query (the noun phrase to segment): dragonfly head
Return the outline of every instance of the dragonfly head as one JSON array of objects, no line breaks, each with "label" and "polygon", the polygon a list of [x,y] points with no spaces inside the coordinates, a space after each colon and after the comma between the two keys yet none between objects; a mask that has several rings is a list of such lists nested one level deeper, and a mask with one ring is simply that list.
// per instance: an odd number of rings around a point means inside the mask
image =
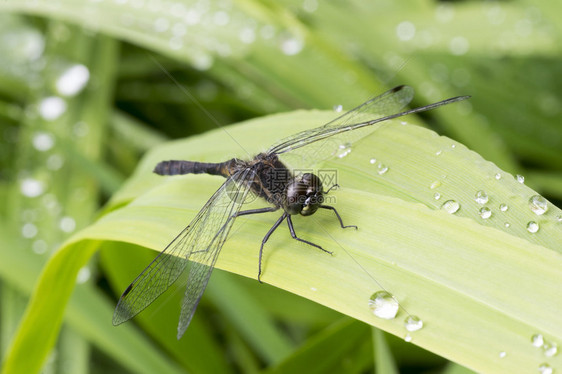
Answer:
[{"label": "dragonfly head", "polygon": [[298,214],[305,216],[311,215],[316,212],[318,208],[324,201],[323,192],[323,187],[320,179],[315,175],[311,173],[305,173],[295,177],[288,184],[286,192],[286,204],[285,209],[288,213],[293,215]]}]

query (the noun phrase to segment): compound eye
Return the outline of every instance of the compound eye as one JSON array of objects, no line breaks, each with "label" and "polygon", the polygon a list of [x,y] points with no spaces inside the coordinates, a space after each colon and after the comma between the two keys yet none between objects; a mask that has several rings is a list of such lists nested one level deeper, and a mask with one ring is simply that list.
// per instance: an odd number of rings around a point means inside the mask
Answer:
[{"label": "compound eye", "polygon": [[286,193],[286,199],[285,210],[290,214],[300,214],[304,216],[310,215],[316,212],[319,206],[323,201],[322,182],[321,184],[320,179],[313,174],[309,173],[306,173],[301,176],[293,179],[288,185]]},{"label": "compound eye", "polygon": [[306,173],[302,175],[301,179],[301,183],[305,185],[306,185],[307,195],[311,195],[321,191],[323,190],[323,188],[321,180],[314,174],[310,173]]},{"label": "compound eye", "polygon": [[302,211],[307,199],[307,186],[298,180],[294,180],[289,183],[287,188],[286,195],[286,201],[285,210],[290,214],[298,214]]}]

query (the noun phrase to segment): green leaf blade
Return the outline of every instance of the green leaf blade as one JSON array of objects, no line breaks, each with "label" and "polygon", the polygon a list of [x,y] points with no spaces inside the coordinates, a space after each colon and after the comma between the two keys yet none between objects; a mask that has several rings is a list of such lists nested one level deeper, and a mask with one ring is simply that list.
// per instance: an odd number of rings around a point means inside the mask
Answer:
[{"label": "green leaf blade", "polygon": [[[298,235],[335,252],[333,257],[293,240],[285,228],[279,229],[268,242],[264,254],[263,281],[310,299],[399,336],[407,334],[402,323],[408,313],[419,316],[424,322],[424,328],[412,334],[413,343],[478,371],[533,371],[543,360],[529,341],[532,334],[540,333],[555,341],[562,339],[561,301],[556,297],[562,264],[559,248],[561,229],[554,218],[561,211],[552,205],[545,216],[538,217],[528,209],[527,198],[533,191],[503,173],[498,181],[494,176],[499,169],[460,145],[427,130],[395,123],[386,124],[355,146],[349,157],[328,163],[326,167],[338,167],[340,190],[331,192],[337,199],[334,203],[346,224],[358,224],[359,230],[342,230],[330,212],[319,213],[311,217],[295,217],[294,222]],[[158,148],[146,157],[136,174],[113,202],[117,208],[127,199],[135,198],[131,203],[108,213],[95,224],[75,236],[74,241],[86,239],[122,241],[160,250],[187,224],[222,181],[219,177],[195,175],[162,178],[150,174],[151,166],[163,159],[221,160],[212,145],[226,135],[220,130]],[[278,215],[270,214],[238,218],[216,266],[252,278],[256,277],[259,243]],[[333,114],[297,112],[284,115],[272,116],[227,128],[248,153],[258,153],[266,137],[279,139],[305,127],[312,127]],[[479,204],[474,201],[475,181],[486,181],[486,191],[494,203],[509,199],[511,227],[521,226],[511,233],[496,208],[489,222],[478,216]],[[370,294],[383,287],[399,300],[403,308],[395,320],[380,320],[372,314],[367,305]],[[448,194],[462,203],[457,214],[449,214],[435,202],[430,185],[435,176],[446,174],[440,189],[444,197]],[[369,158],[375,150],[384,157],[387,172],[379,174]],[[523,229],[530,216],[541,222],[540,232],[532,234]],[[456,144],[447,154],[434,154],[445,145]],[[220,152],[228,155],[238,144],[225,145]],[[499,351],[508,352],[509,359],[499,359]],[[549,362],[555,367],[561,359],[553,356]],[[265,205],[258,201],[248,207]],[[427,161],[432,153],[435,161]]]}]

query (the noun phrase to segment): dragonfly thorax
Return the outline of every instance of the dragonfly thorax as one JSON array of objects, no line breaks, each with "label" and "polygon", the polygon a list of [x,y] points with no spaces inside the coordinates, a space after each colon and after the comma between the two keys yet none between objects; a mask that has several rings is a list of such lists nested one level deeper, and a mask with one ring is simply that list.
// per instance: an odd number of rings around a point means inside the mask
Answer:
[{"label": "dragonfly thorax", "polygon": [[311,173],[305,173],[301,175],[295,176],[287,185],[285,196],[286,200],[283,208],[288,213],[292,215],[300,214],[304,216],[309,216],[316,212],[318,208],[324,201],[323,192],[323,188],[321,180],[315,175]]}]

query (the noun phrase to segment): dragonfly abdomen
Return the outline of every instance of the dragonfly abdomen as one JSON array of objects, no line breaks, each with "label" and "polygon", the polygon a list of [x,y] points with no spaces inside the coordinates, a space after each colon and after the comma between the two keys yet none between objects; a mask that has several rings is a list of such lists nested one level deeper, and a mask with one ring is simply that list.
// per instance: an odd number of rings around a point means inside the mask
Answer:
[{"label": "dragonfly abdomen", "polygon": [[235,164],[235,158],[221,163],[210,163],[176,160],[163,161],[158,163],[154,169],[154,173],[161,175],[172,175],[195,174],[201,174],[220,175],[226,177],[230,176],[233,172],[233,168]]}]

